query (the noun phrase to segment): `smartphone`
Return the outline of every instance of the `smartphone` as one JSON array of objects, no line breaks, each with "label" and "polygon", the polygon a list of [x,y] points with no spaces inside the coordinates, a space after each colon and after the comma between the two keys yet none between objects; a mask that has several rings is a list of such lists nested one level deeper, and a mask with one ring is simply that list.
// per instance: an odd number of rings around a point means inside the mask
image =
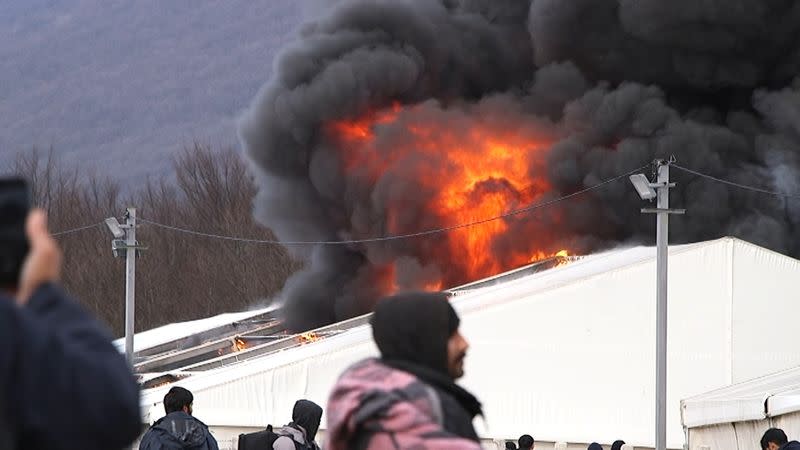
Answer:
[{"label": "smartphone", "polygon": [[22,264],[28,252],[29,246],[25,231],[25,224],[31,205],[31,196],[29,186],[24,178],[0,178],[0,288],[16,288]]}]

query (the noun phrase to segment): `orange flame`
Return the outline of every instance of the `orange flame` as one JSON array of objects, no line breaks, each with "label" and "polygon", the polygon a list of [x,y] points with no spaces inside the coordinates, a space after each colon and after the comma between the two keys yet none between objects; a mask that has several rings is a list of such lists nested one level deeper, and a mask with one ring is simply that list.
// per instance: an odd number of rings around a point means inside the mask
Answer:
[{"label": "orange flame", "polygon": [[566,258],[570,255],[567,250],[561,250],[554,253],[549,254],[541,251],[534,253],[530,258],[529,262],[533,263],[544,260],[554,258]]},{"label": "orange flame", "polygon": [[234,339],[234,351],[241,351],[247,348],[248,346],[247,342],[242,339],[238,337]]},{"label": "orange flame", "polygon": [[321,338],[314,332],[307,332],[305,333],[299,334],[297,337],[297,342],[301,344],[306,344],[317,341]]},{"label": "orange flame", "polygon": [[[440,112],[437,121],[430,118],[430,106],[403,106],[396,104],[389,109],[370,113],[359,119],[334,121],[327,124],[327,137],[338,149],[343,171],[352,178],[374,186],[387,174],[394,180],[405,180],[406,192],[399,189],[380,201],[386,210],[386,234],[412,233],[421,230],[452,227],[467,223],[482,222],[476,226],[460,227],[415,245],[416,256],[423,262],[436,261],[443,272],[437,280],[425,279],[415,286],[399,286],[393,268],[378,269],[377,274],[386,293],[405,288],[436,290],[493,275],[537,260],[554,256],[548,226],[559,220],[556,214],[550,214],[547,226],[528,219],[523,226],[527,231],[525,236],[509,236],[511,222],[517,217],[488,221],[484,220],[538,202],[551,188],[544,174],[545,156],[551,139],[522,122],[493,117],[456,118],[451,125],[447,113]],[[414,203],[413,217],[409,219],[409,203]]]},{"label": "orange flame", "polygon": [[431,292],[440,291],[443,289],[443,284],[442,280],[438,280],[436,281],[431,281],[423,284],[421,288],[422,289],[426,291],[433,291]]}]

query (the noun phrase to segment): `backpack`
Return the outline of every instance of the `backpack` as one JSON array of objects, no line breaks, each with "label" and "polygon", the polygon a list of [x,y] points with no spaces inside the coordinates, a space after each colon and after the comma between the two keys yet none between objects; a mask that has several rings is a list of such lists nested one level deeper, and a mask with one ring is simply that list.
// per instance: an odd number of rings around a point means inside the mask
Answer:
[{"label": "backpack", "polygon": [[274,432],[272,425],[268,425],[266,429],[261,431],[250,433],[244,433],[239,435],[238,444],[238,450],[273,450],[273,445],[278,438],[285,436],[290,438],[294,445],[296,450],[308,450],[316,448],[312,444],[308,446],[298,443],[288,435]]}]

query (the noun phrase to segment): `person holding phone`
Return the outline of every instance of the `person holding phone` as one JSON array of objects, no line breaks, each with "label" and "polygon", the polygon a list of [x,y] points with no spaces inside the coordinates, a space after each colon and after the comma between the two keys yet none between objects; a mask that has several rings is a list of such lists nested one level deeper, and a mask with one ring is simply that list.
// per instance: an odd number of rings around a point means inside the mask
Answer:
[{"label": "person holding phone", "polygon": [[67,297],[57,285],[61,269],[61,251],[47,229],[45,213],[35,209],[21,219],[27,252],[20,263],[8,263],[15,248],[13,225],[20,218],[8,216],[19,212],[19,206],[8,207],[8,183],[0,183],[0,269],[18,268],[16,281],[9,282],[10,276],[0,276],[0,450],[76,449],[91,450],[121,449],[131,444],[142,430],[137,383],[125,359],[112,344],[110,333],[76,303]]}]

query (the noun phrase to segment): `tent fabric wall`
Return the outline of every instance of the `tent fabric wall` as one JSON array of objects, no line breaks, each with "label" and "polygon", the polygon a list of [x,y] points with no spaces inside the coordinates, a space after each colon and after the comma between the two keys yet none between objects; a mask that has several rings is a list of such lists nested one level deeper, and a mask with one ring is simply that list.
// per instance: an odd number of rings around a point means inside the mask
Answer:
[{"label": "tent fabric wall", "polygon": [[[485,403],[486,427],[479,425],[484,437],[502,437],[530,433],[542,441],[593,442],[609,443],[621,438],[638,447],[652,447],[654,426],[655,330],[655,249],[639,247],[592,255],[571,264],[490,287],[458,294],[452,301],[462,318],[463,333],[471,343],[463,383]],[[780,306],[796,318],[798,309],[790,300],[790,284],[800,276],[799,262],[735,239],[724,239],[670,248],[670,276],[668,365],[668,448],[682,448],[685,438],[680,419],[680,400],[713,389],[760,370],[776,370],[800,363],[790,326],[773,335],[769,346],[779,358],[767,359],[759,355],[764,350],[748,340],[762,341],[750,331],[763,329],[752,315]],[[331,386],[344,368],[364,357],[376,354],[368,325],[308,345],[228,367],[194,375],[178,383],[195,392],[197,414],[210,425],[260,426],[287,421],[296,398],[308,398],[324,405]],[[155,406],[155,420],[166,388],[146,390],[141,401],[146,412]],[[756,292],[769,292],[757,307],[740,303],[752,302]]]},{"label": "tent fabric wall", "polygon": [[747,450],[758,449],[760,440],[766,430],[773,427],[781,428],[785,431],[790,440],[800,440],[800,413],[798,412],[760,420],[736,422],[697,427],[688,429],[688,450],[701,450],[706,447],[710,450]]},{"label": "tent fabric wall", "polygon": [[800,411],[800,366],[763,376],[708,392],[681,401],[682,422],[685,426],[691,428],[711,425],[764,419],[794,412]]},{"label": "tent fabric wall", "polygon": [[791,439],[800,439],[800,378],[800,367],[791,369],[764,376],[699,395],[682,401],[683,421],[688,430],[690,450],[706,445],[713,449],[755,449],[764,431],[771,427],[782,428]]},{"label": "tent fabric wall", "polygon": [[785,346],[780,342],[797,337],[787,334],[787,330],[796,330],[800,297],[797,284],[800,261],[757,246],[742,243],[733,247],[735,254],[732,261],[733,303],[732,327],[734,328],[733,339],[732,383],[742,382],[771,372],[800,365],[800,345]]},{"label": "tent fabric wall", "polygon": [[688,450],[702,450],[706,448],[710,450],[749,450],[761,448],[759,443],[764,431],[769,427],[766,421],[747,421],[743,422],[720,424],[697,428],[689,430],[689,441]]},{"label": "tent fabric wall", "polygon": [[[787,387],[788,390],[772,396],[767,400],[768,410],[771,416],[777,416],[799,411],[800,411],[800,386],[793,384]],[[794,384],[800,380],[793,380]]]}]

